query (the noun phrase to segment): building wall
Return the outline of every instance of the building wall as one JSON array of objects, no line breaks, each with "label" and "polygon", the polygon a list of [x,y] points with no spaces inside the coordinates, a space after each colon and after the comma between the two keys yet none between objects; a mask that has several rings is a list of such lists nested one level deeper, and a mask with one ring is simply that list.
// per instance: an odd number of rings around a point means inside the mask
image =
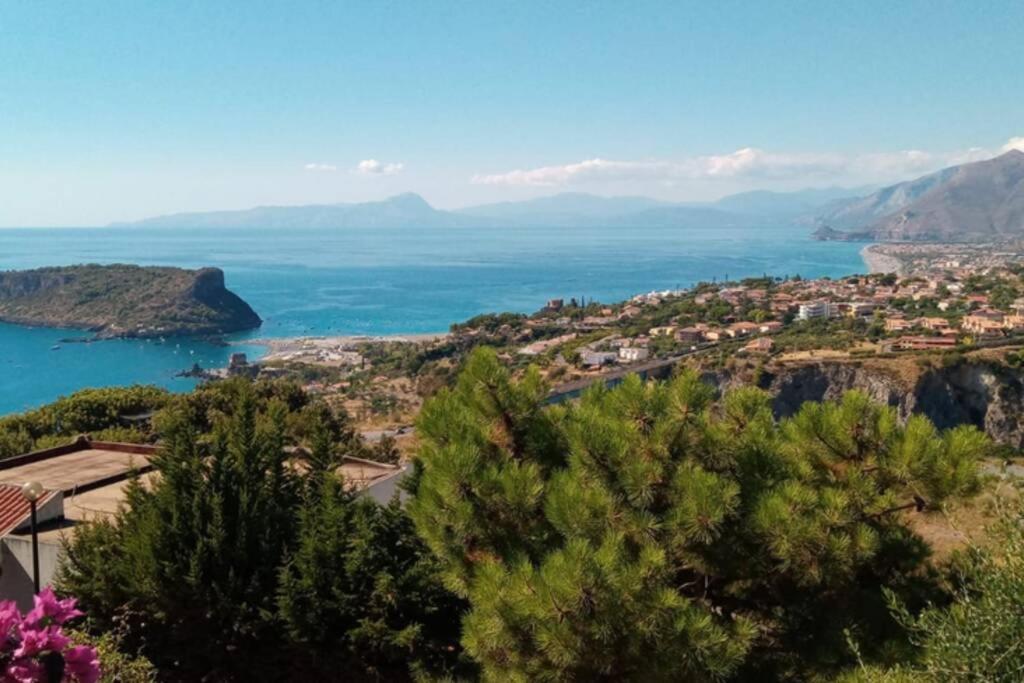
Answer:
[{"label": "building wall", "polygon": [[399,485],[408,473],[412,466],[411,464],[405,464],[402,469],[401,472],[373,484],[359,492],[359,495],[368,497],[383,505],[388,505],[391,501],[396,493],[398,493],[401,501],[404,503],[407,497],[406,493],[399,489]]},{"label": "building wall", "polygon": [[[34,591],[32,571],[32,548],[31,535],[7,535],[0,543],[0,594],[0,600],[14,600],[20,609],[24,610],[32,607]],[[60,561],[61,545],[40,542],[39,550],[40,584],[44,587],[53,582]]]}]

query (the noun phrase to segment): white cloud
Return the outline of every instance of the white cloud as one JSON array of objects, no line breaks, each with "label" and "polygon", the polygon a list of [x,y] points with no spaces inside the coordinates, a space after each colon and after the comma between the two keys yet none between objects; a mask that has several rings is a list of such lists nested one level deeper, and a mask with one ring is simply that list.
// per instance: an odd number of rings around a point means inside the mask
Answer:
[{"label": "white cloud", "polygon": [[671,164],[667,162],[621,161],[613,161],[596,158],[566,165],[542,167],[530,170],[517,170],[506,173],[493,175],[477,175],[472,178],[472,183],[488,185],[519,185],[552,186],[569,184],[577,180],[600,179],[612,179],[624,177],[634,178],[642,176],[658,177],[669,173]]},{"label": "white cloud", "polygon": [[354,172],[364,175],[395,175],[404,169],[404,163],[387,163],[381,162],[375,159],[368,159],[359,162]]},{"label": "white cloud", "polygon": [[1003,153],[1013,150],[1016,150],[1024,152],[1024,137],[1012,137],[1002,148]]},{"label": "white cloud", "polygon": [[795,155],[769,153],[755,148],[743,148],[727,154],[695,157],[676,161],[646,160],[639,161],[611,160],[598,158],[557,166],[550,166],[490,175],[476,175],[471,180],[474,184],[555,186],[595,180],[653,180],[668,182],[684,179],[725,178],[748,176],[773,177],[790,177],[801,173],[830,171],[841,166],[842,158],[811,154]]},{"label": "white cloud", "polygon": [[324,163],[308,163],[303,167],[307,170],[312,171],[329,172],[333,172],[337,170],[337,166],[332,164]]},{"label": "white cloud", "polygon": [[880,182],[907,179],[949,166],[988,158],[1011,149],[1024,149],[1024,137],[1014,137],[1000,151],[975,147],[947,153],[936,153],[919,150],[908,150],[859,154],[781,153],[748,147],[724,154],[699,156],[673,160],[614,160],[595,158],[566,164],[515,170],[503,173],[474,175],[471,179],[473,184],[519,186],[562,186],[601,182],[626,181],[654,181],[669,185],[684,181],[712,181],[720,179],[739,179],[782,180],[812,184],[822,182]]}]

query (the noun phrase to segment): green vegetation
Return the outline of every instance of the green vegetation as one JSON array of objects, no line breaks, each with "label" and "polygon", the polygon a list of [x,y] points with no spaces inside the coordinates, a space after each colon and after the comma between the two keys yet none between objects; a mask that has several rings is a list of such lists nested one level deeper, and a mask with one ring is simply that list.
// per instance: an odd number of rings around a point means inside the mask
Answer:
[{"label": "green vegetation", "polygon": [[74,642],[86,644],[95,648],[98,652],[101,672],[99,683],[150,683],[157,680],[158,670],[144,657],[125,654],[119,637],[113,633],[104,633],[98,636],[94,636],[85,631],[77,629],[66,629],[68,635]]},{"label": "green vegetation", "polygon": [[179,335],[219,334],[258,327],[261,322],[256,313],[241,299],[225,288],[222,270],[208,268],[194,271],[167,267],[143,267],[128,265],[81,265],[22,271],[0,272],[0,320],[21,324],[88,329],[97,332],[100,337],[153,337]]},{"label": "green vegetation", "polygon": [[978,489],[977,461],[993,452],[989,441],[972,427],[939,432],[921,416],[901,425],[893,411],[852,392],[836,403],[806,404],[793,418],[775,422],[763,391],[738,389],[719,399],[688,370],[666,383],[643,383],[632,377],[613,390],[595,387],[576,404],[546,406],[547,387],[534,369],[515,380],[490,349],[473,352],[456,382],[426,403],[417,426],[421,444],[407,504],[382,506],[352,494],[334,472],[342,455],[396,460],[396,446],[389,438],[369,449],[344,416],[289,383],[229,379],[178,397],[139,388],[75,395],[2,425],[39,426],[34,439],[46,438],[56,416],[77,428],[105,428],[126,412],[157,409],[153,430],[165,445],[155,462],[159,477],[131,485],[126,506],[114,519],[80,527],[69,541],[59,588],[80,597],[93,641],[122,680],[431,680],[439,678],[498,680],[846,681],[859,682],[1015,680],[1024,548],[1020,515],[1009,518],[993,551],[972,551],[948,567],[932,562],[927,543],[910,529],[910,517]]},{"label": "green vegetation", "polygon": [[[165,678],[177,680],[311,680],[345,669],[352,678],[404,678],[411,669],[439,673],[455,665],[459,654],[453,630],[458,622],[459,602],[441,587],[429,556],[399,507],[383,508],[346,492],[335,471],[349,431],[344,419],[282,386],[240,381],[216,384],[176,401],[158,420],[165,447],[154,461],[158,477],[149,484],[133,483],[125,507],[114,519],[78,528],[67,546],[60,588],[79,597],[97,630],[117,630],[127,651],[144,652]],[[293,438],[311,447],[309,462],[290,461],[284,446]]]},{"label": "green vegetation", "polygon": [[67,443],[80,434],[87,433],[100,440],[105,439],[128,442],[140,442],[148,440],[150,436],[145,427],[132,427],[124,422],[123,417],[147,413],[162,408],[171,400],[167,391],[150,386],[135,386],[124,388],[84,389],[40,408],[19,414],[0,417],[0,459],[43,448]]},{"label": "green vegetation", "polygon": [[915,616],[894,596],[890,596],[891,611],[906,629],[917,647],[912,662],[890,667],[865,666],[843,678],[843,683],[967,683],[978,681],[1008,683],[1019,681],[1024,670],[1024,650],[1021,646],[1021,636],[1024,631],[1024,539],[1024,514],[1018,505],[1004,512],[993,534],[993,543],[985,548],[971,547],[955,566],[953,578],[955,589],[951,605],[931,605]]},{"label": "green vegetation", "polygon": [[818,319],[795,322],[773,336],[777,351],[803,351],[823,349],[847,350],[868,337],[871,323],[862,319],[847,318],[831,319]]},{"label": "green vegetation", "polygon": [[915,417],[901,428],[893,411],[852,392],[837,404],[807,404],[794,418],[775,425],[764,393],[742,388],[715,404],[710,389],[686,372],[667,385],[644,384],[634,377],[612,391],[594,388],[576,406],[544,407],[546,388],[534,371],[513,382],[490,351],[473,355],[456,387],[426,404],[419,422],[422,472],[409,510],[419,531],[442,563],[446,585],[469,601],[461,640],[488,680],[790,680],[833,673],[854,664],[844,633],[864,634],[863,653],[871,658],[906,643],[904,631],[886,609],[882,588],[917,606],[939,590],[924,571],[928,548],[908,528],[902,511],[937,505],[947,498],[971,492],[977,484],[975,464],[990,449],[986,437],[969,427],[939,434],[925,418]]},{"label": "green vegetation", "polygon": [[527,319],[526,315],[515,313],[491,313],[476,316],[462,323],[456,323],[451,326],[451,332],[457,332],[471,330],[482,330],[486,332],[493,333],[507,326],[514,329],[521,328]]},{"label": "green vegetation", "polygon": [[894,600],[894,611],[920,647],[919,663],[913,667],[924,681],[1019,681],[1024,667],[1024,651],[1021,647],[1021,637],[1024,632],[1024,544],[1024,517],[1019,510],[1005,516],[994,537],[995,542],[990,549],[972,549],[962,564],[956,577],[958,585],[953,603],[947,607],[930,607],[917,616],[910,614],[905,607]]}]

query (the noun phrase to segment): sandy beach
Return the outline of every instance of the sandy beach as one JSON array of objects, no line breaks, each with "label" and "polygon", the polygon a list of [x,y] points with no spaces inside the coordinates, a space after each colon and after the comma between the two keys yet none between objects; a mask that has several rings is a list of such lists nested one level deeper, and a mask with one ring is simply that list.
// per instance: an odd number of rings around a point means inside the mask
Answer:
[{"label": "sandy beach", "polygon": [[295,360],[301,357],[317,356],[323,353],[338,353],[355,350],[359,345],[370,343],[418,343],[436,341],[447,337],[449,333],[424,333],[420,334],[382,335],[313,336],[288,338],[267,338],[244,341],[246,345],[264,346],[268,351],[259,361]]},{"label": "sandy beach", "polygon": [[869,273],[899,273],[902,267],[902,263],[899,259],[887,254],[881,252],[882,245],[872,244],[861,250],[860,254],[868,269]]}]

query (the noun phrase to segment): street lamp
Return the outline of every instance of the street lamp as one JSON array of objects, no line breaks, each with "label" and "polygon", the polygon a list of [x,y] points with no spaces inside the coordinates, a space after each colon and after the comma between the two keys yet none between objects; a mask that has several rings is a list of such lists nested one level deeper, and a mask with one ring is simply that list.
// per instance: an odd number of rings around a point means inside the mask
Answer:
[{"label": "street lamp", "polygon": [[31,481],[24,484],[21,491],[23,498],[29,502],[31,511],[30,519],[32,542],[33,576],[35,594],[40,593],[39,566],[38,544],[37,527],[37,502],[44,493],[44,489],[41,483],[37,481]]}]

